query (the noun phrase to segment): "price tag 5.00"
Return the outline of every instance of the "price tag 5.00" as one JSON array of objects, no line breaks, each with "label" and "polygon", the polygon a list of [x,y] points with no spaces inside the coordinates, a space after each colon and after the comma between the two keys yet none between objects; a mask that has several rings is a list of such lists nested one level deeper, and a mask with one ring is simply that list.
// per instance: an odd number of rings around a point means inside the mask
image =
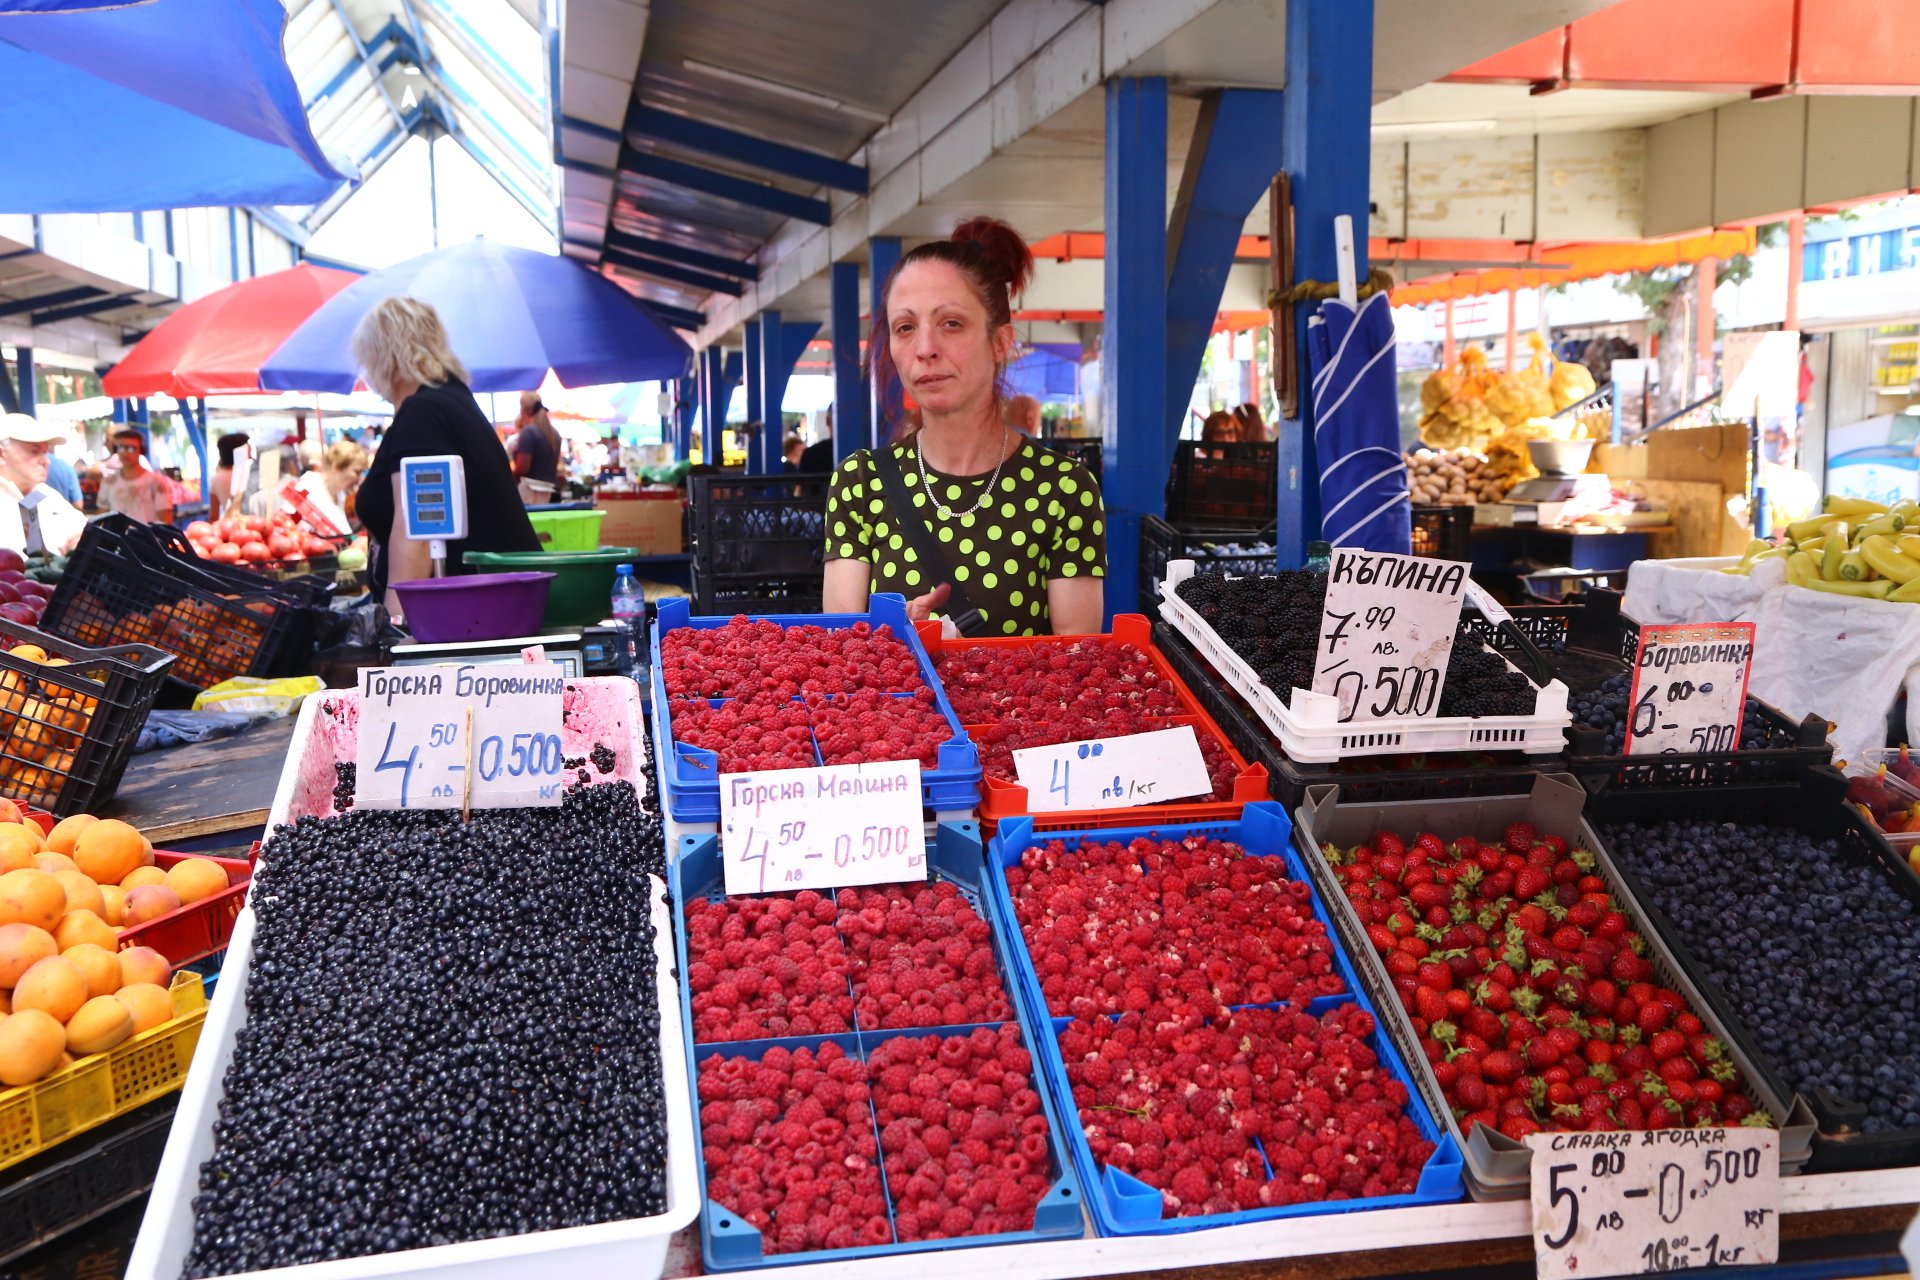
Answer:
[{"label": "price tag 5.00", "polygon": [[1732,752],[1738,748],[1756,628],[1752,622],[1643,625],[1629,693],[1630,719],[1625,738],[1625,754]]},{"label": "price tag 5.00", "polygon": [[474,665],[362,669],[354,802],[362,808],[497,808],[559,805],[563,800],[562,699],[566,675],[556,664]]},{"label": "price tag 5.00", "polygon": [[1735,1128],[1630,1132],[1537,1134],[1525,1139],[1533,1153],[1531,1187],[1537,1273],[1541,1280],[1567,1280],[1775,1262],[1778,1257],[1779,1199],[1778,1134],[1770,1129]]}]

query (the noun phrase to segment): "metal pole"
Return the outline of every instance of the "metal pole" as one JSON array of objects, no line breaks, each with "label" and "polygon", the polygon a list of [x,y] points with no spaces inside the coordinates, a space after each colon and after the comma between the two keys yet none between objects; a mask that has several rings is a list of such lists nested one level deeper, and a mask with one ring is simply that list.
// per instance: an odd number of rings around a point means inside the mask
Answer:
[{"label": "metal pole", "polygon": [[834,378],[833,427],[833,455],[836,463],[871,443],[870,412],[871,406],[867,389],[862,385],[861,362],[860,268],[856,262],[833,263],[831,275],[831,310]]},{"label": "metal pole", "polygon": [[[884,292],[887,281],[899,263],[902,253],[900,240],[895,237],[870,237],[868,242],[869,252],[869,316],[884,317],[885,305]],[[871,441],[875,447],[885,446],[904,415],[904,405],[897,385],[883,396],[878,387],[870,391],[870,419]]]},{"label": "metal pole", "polygon": [[765,474],[777,473],[781,468],[784,427],[781,408],[785,379],[781,366],[783,361],[782,340],[783,323],[779,311],[763,311],[759,317],[760,356],[759,367],[760,388],[759,395],[763,428],[753,443],[749,471]]},{"label": "metal pole", "polygon": [[437,251],[441,246],[438,206],[436,140],[431,129],[427,138],[429,173],[429,193],[430,215],[433,246]]},{"label": "metal pole", "polygon": [[1796,212],[1787,219],[1788,226],[1785,307],[1782,328],[1796,332],[1800,327],[1800,287],[1804,265],[1805,233],[1805,212]]},{"label": "metal pole", "polygon": [[[761,342],[761,321],[755,320],[744,323],[745,354],[746,418],[749,423],[761,423],[761,432],[765,431],[762,401],[762,380],[761,367],[763,354]],[[749,474],[754,473],[758,446],[756,441],[749,440],[744,471]]]},{"label": "metal pole", "polygon": [[34,347],[20,344],[16,349],[16,363],[18,375],[18,385],[16,397],[20,412],[31,416],[36,412],[37,400]]}]

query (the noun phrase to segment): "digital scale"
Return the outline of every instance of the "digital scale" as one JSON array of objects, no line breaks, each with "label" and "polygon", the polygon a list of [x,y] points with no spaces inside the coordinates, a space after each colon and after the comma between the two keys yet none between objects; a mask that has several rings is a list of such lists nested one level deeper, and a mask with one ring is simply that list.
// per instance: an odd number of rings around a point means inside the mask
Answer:
[{"label": "digital scale", "polygon": [[1594,493],[1611,491],[1611,482],[1606,475],[1585,472],[1572,475],[1555,475],[1543,474],[1518,484],[1510,491],[1505,500],[1508,505],[1524,505],[1567,501]]},{"label": "digital scale", "polygon": [[400,463],[403,533],[411,541],[428,541],[434,578],[445,577],[446,542],[468,537],[464,460],[458,455],[428,455],[402,459]]}]

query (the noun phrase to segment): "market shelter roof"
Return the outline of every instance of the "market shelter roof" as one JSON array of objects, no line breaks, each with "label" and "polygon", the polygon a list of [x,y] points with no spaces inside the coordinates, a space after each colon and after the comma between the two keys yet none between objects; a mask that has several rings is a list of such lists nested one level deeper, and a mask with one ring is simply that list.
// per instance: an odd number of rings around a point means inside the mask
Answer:
[{"label": "market shelter roof", "polygon": [[1445,249],[1455,256],[1494,251],[1511,261],[1517,254],[1523,262],[1536,264],[1461,269],[1417,279],[1394,287],[1390,300],[1394,306],[1425,304],[1526,288],[1533,288],[1688,264],[1710,257],[1722,259],[1754,251],[1758,234],[1750,227],[1658,241],[1543,245],[1501,245],[1490,242],[1459,242],[1375,241],[1369,246],[1369,262],[1390,266],[1421,261],[1424,247]]}]

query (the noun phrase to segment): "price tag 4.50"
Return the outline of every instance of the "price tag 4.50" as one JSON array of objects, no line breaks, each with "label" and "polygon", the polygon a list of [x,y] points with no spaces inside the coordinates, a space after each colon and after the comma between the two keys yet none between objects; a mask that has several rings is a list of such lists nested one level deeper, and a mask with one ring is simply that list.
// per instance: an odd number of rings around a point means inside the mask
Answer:
[{"label": "price tag 4.50", "polygon": [[926,845],[923,825],[920,765],[913,760],[720,775],[720,839],[726,893],[730,895],[807,889],[830,890],[850,886],[904,881],[926,876]]},{"label": "price tag 4.50", "polygon": [[1629,693],[1630,718],[1625,737],[1625,754],[1730,752],[1738,748],[1756,629],[1752,622],[1643,625]]},{"label": "price tag 4.50", "polygon": [[1018,781],[1027,790],[1029,811],[1036,812],[1132,807],[1211,793],[1213,786],[1192,725],[1132,735],[1014,750],[1013,755]]},{"label": "price tag 4.50", "polygon": [[1771,1129],[1739,1128],[1536,1134],[1525,1139],[1532,1152],[1531,1198],[1537,1273],[1541,1280],[1581,1280],[1586,1277],[1632,1275],[1697,1268],[1774,1263],[1778,1258],[1779,1206],[1778,1134]]},{"label": "price tag 4.50", "polygon": [[368,668],[361,671],[354,803],[368,809],[551,807],[563,803],[562,721],[565,674],[555,663]]},{"label": "price tag 4.50", "polygon": [[1332,555],[1311,692],[1338,698],[1340,721],[1431,717],[1435,714],[1446,673],[1470,566],[1465,563],[1336,547]]}]

